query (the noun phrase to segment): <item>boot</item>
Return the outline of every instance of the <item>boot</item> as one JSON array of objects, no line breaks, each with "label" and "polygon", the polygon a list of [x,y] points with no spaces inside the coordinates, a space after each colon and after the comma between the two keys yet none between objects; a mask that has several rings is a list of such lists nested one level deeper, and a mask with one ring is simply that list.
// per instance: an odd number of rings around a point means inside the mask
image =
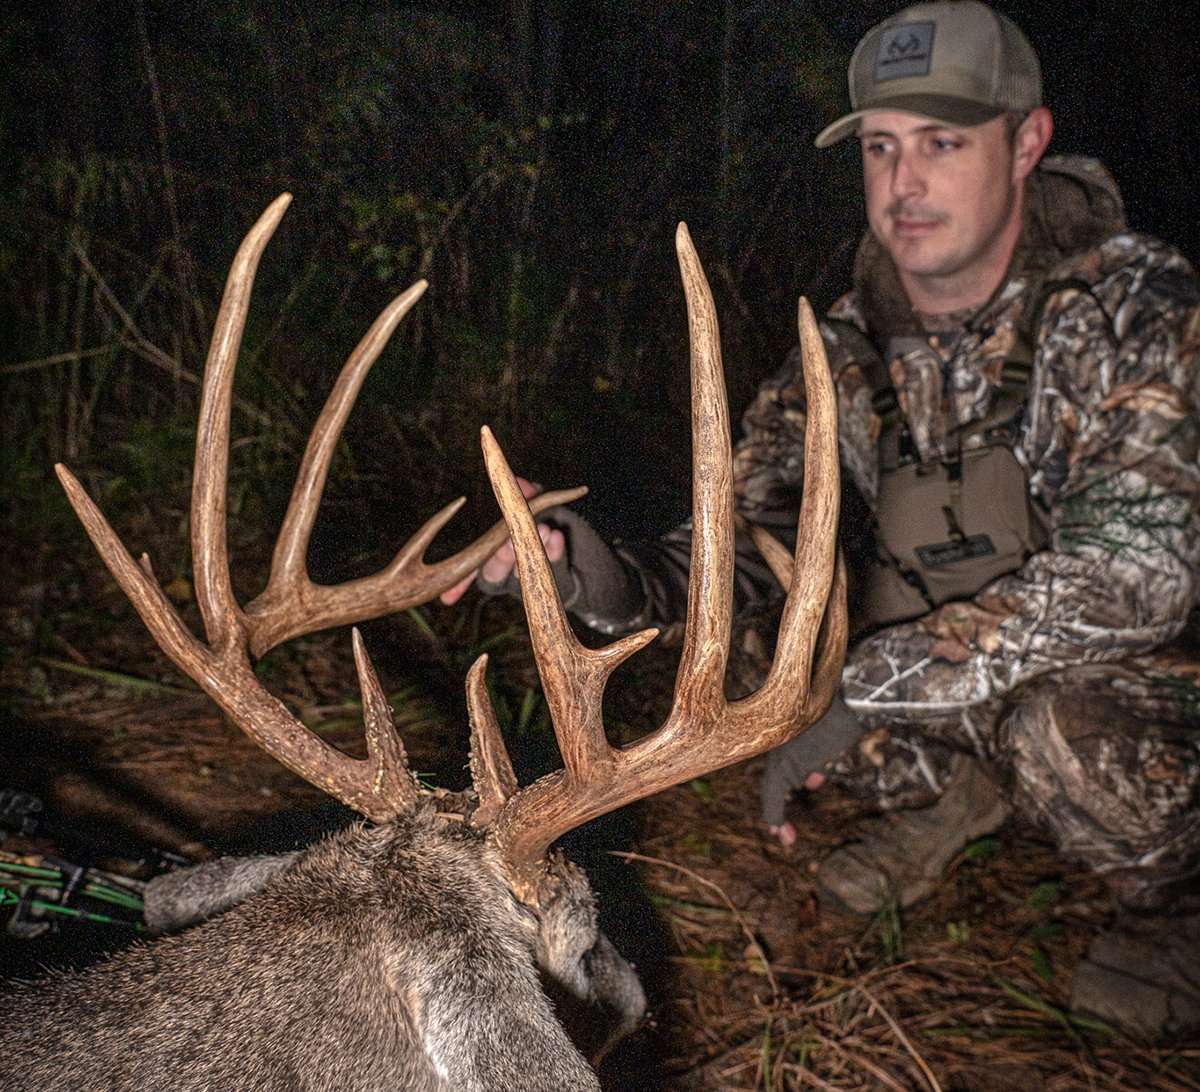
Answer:
[{"label": "boot", "polygon": [[1166,1035],[1179,1035],[1200,1030],[1200,915],[1179,916],[1163,915],[1141,917],[1127,914],[1120,917],[1111,929],[1095,938],[1076,970],[1072,988],[1072,1010],[1099,1018],[1139,1038],[1153,1040]]},{"label": "boot", "polygon": [[816,878],[823,900],[863,915],[875,914],[891,902],[904,909],[932,894],[940,884],[945,869],[968,843],[997,829],[1009,815],[1009,807],[978,761],[963,754],[955,758],[948,783],[938,801],[929,807],[890,814],[860,824],[858,840],[835,851],[820,864]]}]

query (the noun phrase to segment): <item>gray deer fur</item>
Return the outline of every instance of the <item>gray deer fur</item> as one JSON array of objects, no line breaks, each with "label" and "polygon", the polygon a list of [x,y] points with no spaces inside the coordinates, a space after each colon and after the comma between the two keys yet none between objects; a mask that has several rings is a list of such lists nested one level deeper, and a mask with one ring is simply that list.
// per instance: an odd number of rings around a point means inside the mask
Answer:
[{"label": "gray deer fur", "polygon": [[581,870],[559,859],[557,896],[538,912],[521,905],[510,892],[497,856],[479,834],[422,804],[411,814],[379,826],[356,825],[295,854],[207,863],[150,895],[151,917],[158,927],[174,927],[218,913],[219,917],[128,950],[95,967],[5,989],[0,995],[0,1085],[8,1090],[109,1089],[377,1090],[599,1090],[599,1082],[557,1018],[547,992],[574,1018],[628,1032],[641,1018],[646,1002],[636,975],[597,928],[595,898]]}]

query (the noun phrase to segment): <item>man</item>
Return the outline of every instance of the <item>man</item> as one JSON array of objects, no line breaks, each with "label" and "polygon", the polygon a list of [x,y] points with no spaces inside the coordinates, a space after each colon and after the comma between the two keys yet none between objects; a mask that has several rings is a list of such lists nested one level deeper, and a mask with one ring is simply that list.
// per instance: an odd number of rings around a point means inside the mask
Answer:
[{"label": "man", "polygon": [[[823,330],[838,391],[843,465],[876,522],[874,555],[857,597],[866,609],[843,675],[843,699],[818,726],[772,756],[764,783],[764,819],[785,844],[795,837],[783,811],[789,790],[819,787],[826,775],[873,798],[886,814],[861,826],[859,840],[824,860],[817,876],[827,899],[869,913],[893,896],[905,906],[927,895],[966,842],[996,828],[1014,807],[1054,836],[1063,853],[1103,874],[1120,907],[1112,929],[1098,938],[1075,976],[1074,1005],[1149,1035],[1200,1026],[1200,998],[1192,971],[1200,953],[1200,686],[1200,665],[1175,646],[1196,599],[1200,557],[1200,287],[1187,261],[1160,241],[1128,231],[1116,185],[1094,160],[1042,159],[1052,132],[1036,55],[1018,27],[980,2],[961,0],[911,6],[869,31],[853,54],[849,76],[852,111],[817,136],[821,148],[855,134],[861,142],[868,231],[857,254],[853,289],[835,305]],[[657,542],[611,550],[570,514],[543,533],[574,611],[587,623],[612,633],[681,616],[688,528]],[[793,521],[803,470],[804,393],[794,353],[747,410],[734,461],[742,515],[776,529]],[[768,581],[750,552],[740,552],[738,586],[743,602],[764,596]],[[507,554],[492,559],[480,578],[495,585],[510,578]]]}]

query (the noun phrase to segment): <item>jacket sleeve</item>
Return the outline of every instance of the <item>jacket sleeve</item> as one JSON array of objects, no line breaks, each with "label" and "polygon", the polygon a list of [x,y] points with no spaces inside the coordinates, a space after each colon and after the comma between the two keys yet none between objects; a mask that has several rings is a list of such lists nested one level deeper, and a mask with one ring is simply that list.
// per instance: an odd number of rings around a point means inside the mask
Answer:
[{"label": "jacket sleeve", "polygon": [[1095,291],[1066,290],[1050,300],[1039,330],[1039,360],[1023,444],[1033,495],[1051,512],[1051,545],[1015,572],[993,581],[970,601],[947,604],[916,621],[887,628],[859,643],[848,658],[843,682],[847,704],[867,721],[929,721],[1011,693],[1024,682],[1068,665],[1118,661],[1167,643],[1180,632],[1196,599],[1200,552],[1197,355],[1200,344],[1200,291],[1187,263],[1161,245],[1127,236],[1108,245],[1130,249]]}]

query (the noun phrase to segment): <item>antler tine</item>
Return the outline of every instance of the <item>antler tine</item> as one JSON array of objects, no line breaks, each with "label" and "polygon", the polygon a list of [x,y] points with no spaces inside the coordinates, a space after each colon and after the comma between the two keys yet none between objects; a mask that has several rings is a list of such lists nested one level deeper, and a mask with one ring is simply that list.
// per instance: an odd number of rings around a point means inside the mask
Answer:
[{"label": "antler tine", "polygon": [[141,565],[136,562],[99,509],[70,470],[64,464],[55,464],[55,472],[72,506],[98,553],[158,644],[177,665],[196,661],[205,662],[210,658],[209,650],[197,640],[187,628],[155,578],[146,558]]},{"label": "antler tine", "polygon": [[370,786],[372,794],[384,805],[384,810],[398,814],[413,808],[417,799],[418,785],[411,772],[403,743],[396,729],[392,710],[382,688],[357,626],[352,632],[352,644],[362,700],[365,736],[371,769]]},{"label": "antler tine", "polygon": [[307,579],[305,560],[312,529],[336,445],[367,375],[390,339],[395,329],[427,289],[427,282],[421,279],[393,300],[380,314],[348,358],[311,432],[273,554],[271,572],[265,596],[270,596],[282,584]]},{"label": "antler tine", "polygon": [[[485,426],[480,434],[491,484],[511,533],[536,662],[564,767],[514,794],[515,782],[491,709],[483,694],[483,665],[477,662],[467,688],[472,711],[473,773],[476,791],[485,805],[474,824],[484,828],[498,810],[489,831],[498,844],[514,891],[526,901],[537,901],[545,851],[561,833],[618,805],[610,803],[620,753],[607,744],[602,719],[602,696],[609,676],[622,662],[654,638],[658,630],[648,629],[622,638],[600,650],[589,649],[578,642],[570,628],[532,513],[491,431]],[[473,761],[477,752],[501,773],[497,779],[484,764]]]},{"label": "antler tine", "polygon": [[840,476],[837,445],[837,406],[821,334],[809,303],[802,296],[798,303],[798,323],[807,401],[804,488],[798,523],[793,575],[781,621],[773,667],[763,690],[763,701],[780,690],[790,692],[791,700],[799,707],[808,696],[812,659],[833,578],[837,556],[836,536],[840,507]]},{"label": "antler tine", "polygon": [[286,192],[276,199],[259,218],[240,244],[228,275],[205,366],[197,430],[191,510],[191,533],[196,596],[209,643],[221,649],[243,639],[241,612],[232,592],[226,537],[226,491],[233,378],[249,306],[249,299],[260,257],[292,199]]},{"label": "antler tine", "polygon": [[468,672],[466,687],[470,726],[470,774],[479,802],[470,822],[478,829],[485,829],[493,823],[503,807],[518,789],[517,781],[486,686],[485,675],[488,657],[486,653],[479,656]]},{"label": "antler tine", "polygon": [[689,323],[691,385],[693,527],[685,634],[676,683],[676,704],[685,699],[701,709],[723,701],[723,688],[732,624],[734,535],[730,427],[716,313],[712,295],[685,223],[679,223],[676,234],[676,247],[686,300]]},{"label": "antler tine", "polygon": [[735,521],[738,530],[748,533],[757,550],[786,594],[791,587],[794,565],[794,555],[783,544],[761,525],[748,522],[739,516]]},{"label": "antler tine", "polygon": [[[582,650],[567,626],[538,536],[514,483],[494,486],[513,536],[533,644],[566,767],[511,795],[491,828],[517,896],[536,903],[543,897],[544,855],[557,837],[595,816],[673,785],[759,754],[799,733],[825,713],[839,680],[847,635],[844,569],[833,545],[839,493],[835,403],[821,338],[805,304],[801,308],[801,335],[810,411],[799,544],[795,560],[782,561],[779,544],[767,548],[789,591],[779,649],[766,684],[756,693],[732,704],[724,698],[723,683],[731,627],[733,562],[733,509],[729,427],[715,310],[705,277],[685,227],[679,225],[677,248],[688,306],[693,388],[693,549],[686,634],[672,707],[661,728],[624,749],[612,749],[604,739],[599,710],[606,674],[590,665],[615,652],[621,660],[633,650],[624,641],[603,650]],[[572,754],[566,722],[585,724],[585,737]]]},{"label": "antler tine", "polygon": [[825,712],[839,687],[849,634],[849,624],[847,602],[847,575],[844,557],[839,549],[836,555],[832,583],[816,646],[814,666],[810,674],[814,684],[810,690],[808,707],[817,711],[816,715],[789,734],[786,739],[796,735]]}]

